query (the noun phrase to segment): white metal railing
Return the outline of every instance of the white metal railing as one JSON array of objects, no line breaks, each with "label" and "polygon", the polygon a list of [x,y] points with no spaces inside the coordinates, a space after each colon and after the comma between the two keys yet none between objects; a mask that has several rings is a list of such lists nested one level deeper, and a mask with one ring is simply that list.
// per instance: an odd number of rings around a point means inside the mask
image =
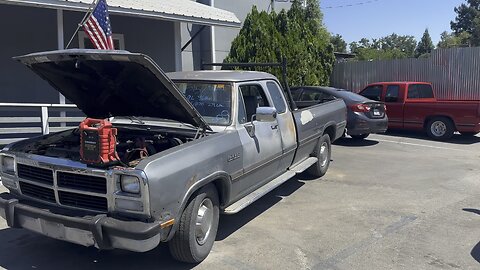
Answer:
[{"label": "white metal railing", "polygon": [[[5,111],[9,109],[16,110],[24,108],[25,110],[32,111],[38,110],[39,116],[30,116],[26,117],[18,116],[6,116],[4,117],[0,116],[0,145],[3,145],[23,139],[25,139],[25,136],[19,137],[13,137],[17,134],[47,134],[72,128],[65,125],[68,123],[80,123],[85,117],[62,117],[66,113],[61,112],[61,117],[50,117],[49,114],[51,109],[75,109],[78,107],[73,104],[52,104],[30,103],[0,103],[0,110]],[[2,135],[7,135],[14,138],[2,138]],[[59,126],[51,126],[51,124],[61,125]],[[15,125],[15,127],[7,126],[9,125]],[[26,126],[21,127],[22,124]],[[35,126],[37,124],[40,126]]]}]

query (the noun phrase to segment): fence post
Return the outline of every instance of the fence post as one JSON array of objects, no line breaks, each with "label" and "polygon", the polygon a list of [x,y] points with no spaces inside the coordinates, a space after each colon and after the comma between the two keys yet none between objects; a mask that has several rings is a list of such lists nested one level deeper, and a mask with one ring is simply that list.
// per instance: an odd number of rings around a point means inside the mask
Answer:
[{"label": "fence post", "polygon": [[48,117],[49,119],[48,112],[48,107],[42,106],[41,109],[41,118],[42,128],[42,132],[44,135],[49,134],[49,126]]}]

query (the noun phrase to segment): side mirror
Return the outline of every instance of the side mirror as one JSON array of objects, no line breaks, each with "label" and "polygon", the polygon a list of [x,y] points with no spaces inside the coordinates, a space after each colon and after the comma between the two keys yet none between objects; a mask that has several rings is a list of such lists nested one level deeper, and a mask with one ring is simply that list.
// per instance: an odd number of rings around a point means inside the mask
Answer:
[{"label": "side mirror", "polygon": [[256,110],[256,120],[260,122],[273,122],[276,120],[277,116],[277,112],[276,108],[272,107],[258,107]]}]

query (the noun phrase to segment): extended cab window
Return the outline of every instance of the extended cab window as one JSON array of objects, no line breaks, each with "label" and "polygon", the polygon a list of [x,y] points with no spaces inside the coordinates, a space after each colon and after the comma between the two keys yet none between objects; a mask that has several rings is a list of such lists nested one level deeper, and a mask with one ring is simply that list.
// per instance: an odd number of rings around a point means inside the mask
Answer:
[{"label": "extended cab window", "polygon": [[433,91],[431,85],[425,84],[410,84],[408,88],[408,93],[407,97],[410,99],[415,99],[430,98],[434,98]]},{"label": "extended cab window", "polygon": [[311,89],[305,89],[300,98],[300,101],[321,101],[323,98],[323,93],[317,90]]},{"label": "extended cab window", "polygon": [[273,102],[276,109],[279,114],[286,112],[286,104],[280,89],[277,83],[273,82],[267,82],[267,88],[269,92]]},{"label": "extended cab window", "polygon": [[202,116],[208,124],[215,125],[229,125],[231,122],[231,100],[232,88],[230,84],[216,83],[182,82],[175,82],[178,88]]},{"label": "extended cab window", "polygon": [[360,94],[365,97],[372,100],[379,101],[381,100],[382,85],[374,85],[374,86],[370,86],[364,89]]},{"label": "extended cab window", "polygon": [[[269,103],[263,90],[261,86],[256,84],[251,85],[242,85],[239,87],[242,95],[245,107],[246,118],[248,122],[256,112],[257,107],[270,107]],[[240,124],[244,120],[239,119]]]},{"label": "extended cab window", "polygon": [[399,98],[399,94],[400,86],[398,85],[389,85],[387,88],[386,94],[385,97],[385,102],[398,102]]}]

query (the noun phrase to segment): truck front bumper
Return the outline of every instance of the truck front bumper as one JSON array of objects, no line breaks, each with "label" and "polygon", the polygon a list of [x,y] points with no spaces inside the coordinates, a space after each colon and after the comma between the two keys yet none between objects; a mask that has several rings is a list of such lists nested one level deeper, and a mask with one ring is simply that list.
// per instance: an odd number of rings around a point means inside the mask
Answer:
[{"label": "truck front bumper", "polygon": [[169,228],[165,228],[161,223],[157,222],[148,223],[137,221],[125,221],[105,216],[107,215],[86,216],[80,217],[72,215],[59,214],[48,210],[22,203],[9,193],[0,194],[0,216],[6,220],[9,227],[16,228],[24,228],[28,230],[36,232],[49,237],[85,246],[94,246],[100,249],[115,249],[115,248],[139,252],[145,252],[154,249],[168,232]]}]

